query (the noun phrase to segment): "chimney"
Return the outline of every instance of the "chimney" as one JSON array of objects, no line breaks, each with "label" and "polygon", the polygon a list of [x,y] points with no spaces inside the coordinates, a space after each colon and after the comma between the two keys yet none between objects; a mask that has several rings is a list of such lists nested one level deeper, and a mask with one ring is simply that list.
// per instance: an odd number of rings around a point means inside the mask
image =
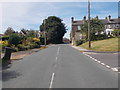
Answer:
[{"label": "chimney", "polygon": [[95,18],[97,21],[99,19],[97,15]]},{"label": "chimney", "polygon": [[86,20],[86,16],[85,17],[84,15],[83,20]]},{"label": "chimney", "polygon": [[72,22],[74,21],[74,17],[71,18]]},{"label": "chimney", "polygon": [[107,19],[110,21],[111,17],[110,14]]}]

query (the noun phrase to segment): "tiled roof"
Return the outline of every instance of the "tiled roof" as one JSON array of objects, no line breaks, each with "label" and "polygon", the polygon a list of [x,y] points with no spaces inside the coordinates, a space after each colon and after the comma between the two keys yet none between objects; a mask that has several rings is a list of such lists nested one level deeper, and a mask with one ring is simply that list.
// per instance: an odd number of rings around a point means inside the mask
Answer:
[{"label": "tiled roof", "polygon": [[[116,18],[117,19],[109,19],[111,20],[105,19],[99,19],[101,20],[103,24],[116,24],[116,23],[120,24],[120,19]],[[84,20],[75,20],[77,21],[73,21],[72,25],[80,25],[84,24]]]},{"label": "tiled roof", "polygon": [[73,25],[80,25],[84,23],[84,21],[83,20],[79,20],[77,21],[73,21]]}]

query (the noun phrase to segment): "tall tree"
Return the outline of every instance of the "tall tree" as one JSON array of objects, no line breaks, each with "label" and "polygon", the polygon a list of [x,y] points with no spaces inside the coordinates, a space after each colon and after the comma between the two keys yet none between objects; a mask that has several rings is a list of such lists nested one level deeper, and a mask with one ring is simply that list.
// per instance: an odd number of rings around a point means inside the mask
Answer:
[{"label": "tall tree", "polygon": [[64,42],[63,41],[63,37],[66,32],[67,29],[66,28],[64,23],[62,23],[62,21],[59,17],[53,16],[51,16],[44,20],[45,21],[41,24],[43,25],[40,25],[40,30],[41,32],[45,32],[47,34],[45,35],[47,38],[47,42],[50,43],[57,43],[55,44],[60,43]]},{"label": "tall tree", "polygon": [[15,32],[12,27],[8,27],[4,34],[7,35],[12,35],[14,32],[15,34]]}]

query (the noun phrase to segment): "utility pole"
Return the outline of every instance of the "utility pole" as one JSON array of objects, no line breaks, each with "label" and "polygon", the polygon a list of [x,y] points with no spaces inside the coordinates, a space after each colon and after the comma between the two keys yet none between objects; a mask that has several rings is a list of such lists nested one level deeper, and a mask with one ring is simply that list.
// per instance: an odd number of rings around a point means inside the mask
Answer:
[{"label": "utility pole", "polygon": [[90,0],[88,0],[88,36],[89,48],[91,48],[91,37],[90,32],[91,34],[90,29]]},{"label": "utility pole", "polygon": [[46,37],[45,26],[45,20],[43,21],[44,23],[44,44],[46,47]]}]

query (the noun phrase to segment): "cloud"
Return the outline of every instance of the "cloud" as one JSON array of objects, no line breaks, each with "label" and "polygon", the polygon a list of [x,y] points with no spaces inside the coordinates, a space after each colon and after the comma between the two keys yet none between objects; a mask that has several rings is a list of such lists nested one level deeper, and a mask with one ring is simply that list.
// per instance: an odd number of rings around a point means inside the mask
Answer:
[{"label": "cloud", "polygon": [[38,3],[40,4],[36,3],[3,3],[3,8],[2,6],[3,11],[2,16],[3,14],[3,21],[2,19],[3,25],[3,29],[4,31],[7,27],[11,26],[16,29],[20,30],[22,28],[30,29],[31,28],[35,29],[39,29],[39,25],[38,28],[34,28],[34,25],[33,27],[29,25],[36,24],[41,24],[43,19],[46,19],[44,18],[52,13],[50,12],[55,12],[55,8],[56,9],[52,4],[48,3]]},{"label": "cloud", "polygon": [[[22,28],[28,29],[32,29],[39,30],[39,25],[42,23],[43,19],[47,18],[49,16],[57,16],[61,18],[66,25],[68,30],[67,34],[65,34],[65,37],[69,37],[69,35],[71,28],[71,17],[74,16],[76,21],[76,19],[81,20],[84,15],[88,16],[87,15],[87,2],[60,2],[62,3],[54,2],[6,2],[2,3],[2,10],[0,7],[0,12],[3,12],[0,14],[0,18],[2,14],[2,22],[3,26],[2,29],[3,31],[1,32],[0,30],[0,33],[4,32],[5,31],[7,27],[11,26],[12,27],[16,30],[20,30]],[[117,13],[115,9],[117,8],[108,9],[112,6],[115,7],[116,7],[116,4],[112,3],[91,3],[91,15],[92,17],[97,15],[101,18],[104,18],[109,15],[108,14],[112,15],[112,17],[115,17]],[[1,4],[0,6],[1,8]]]}]

